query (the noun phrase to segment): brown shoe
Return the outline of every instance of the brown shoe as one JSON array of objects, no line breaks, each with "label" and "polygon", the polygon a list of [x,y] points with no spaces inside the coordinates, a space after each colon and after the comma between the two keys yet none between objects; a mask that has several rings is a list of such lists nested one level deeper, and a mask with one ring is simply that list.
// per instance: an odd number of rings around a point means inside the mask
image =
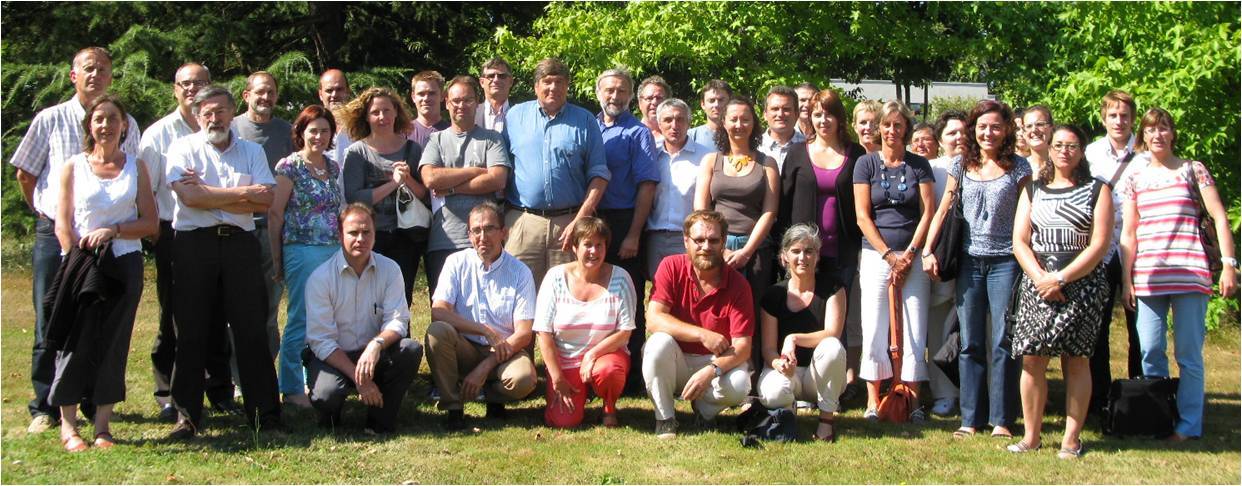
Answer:
[{"label": "brown shoe", "polygon": [[93,444],[95,448],[103,449],[109,449],[115,445],[115,441],[112,435],[108,432],[100,432],[95,435]]}]

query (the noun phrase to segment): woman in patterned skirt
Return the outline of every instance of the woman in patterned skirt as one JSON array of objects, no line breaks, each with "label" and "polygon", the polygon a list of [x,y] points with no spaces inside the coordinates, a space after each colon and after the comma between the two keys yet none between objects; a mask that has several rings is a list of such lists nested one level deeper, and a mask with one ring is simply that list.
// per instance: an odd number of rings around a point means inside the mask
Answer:
[{"label": "woman in patterned skirt", "polygon": [[1101,261],[1108,249],[1113,217],[1111,190],[1107,185],[1092,178],[1084,157],[1085,134],[1076,127],[1062,125],[1053,130],[1050,162],[1042,165],[1038,178],[1028,185],[1019,201],[1014,228],[1013,250],[1024,273],[1018,287],[1018,306],[1013,333],[1012,354],[1023,358],[1020,386],[1025,432],[1022,440],[1008,447],[1009,452],[1020,453],[1038,450],[1042,444],[1040,434],[1047,393],[1046,370],[1052,356],[1061,356],[1066,384],[1066,429],[1058,456],[1063,459],[1076,459],[1083,451],[1080,436],[1092,390],[1088,361],[1092,351],[1107,290],[1107,283]]}]

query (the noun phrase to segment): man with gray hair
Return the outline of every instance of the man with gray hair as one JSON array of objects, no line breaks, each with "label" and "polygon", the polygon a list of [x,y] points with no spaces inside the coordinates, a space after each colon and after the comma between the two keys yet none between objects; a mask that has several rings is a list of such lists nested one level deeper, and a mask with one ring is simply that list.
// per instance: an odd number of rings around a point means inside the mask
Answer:
[{"label": "man with gray hair", "polygon": [[193,438],[202,427],[202,402],[204,390],[204,368],[209,335],[225,324],[213,317],[215,309],[222,309],[233,339],[247,423],[265,430],[282,430],[273,357],[266,343],[265,325],[267,300],[260,263],[259,242],[254,235],[253,213],[267,210],[273,199],[273,179],[261,145],[237,138],[230,128],[236,104],[229,90],[218,86],[208,86],[197,92],[192,107],[201,131],[178,139],[167,154],[166,180],[174,194],[172,227],[176,232],[173,243],[173,270],[174,322],[178,343],[171,385],[172,402],[181,416],[168,438],[178,440]]},{"label": "man with gray hair", "polygon": [[531,268],[537,289],[549,268],[572,260],[569,235],[580,218],[594,215],[611,177],[598,121],[586,110],[566,101],[571,78],[568,67],[559,59],[549,58],[539,62],[534,71],[534,84],[536,99],[514,106],[508,115],[503,133],[513,166],[506,190],[509,209],[504,217],[510,236],[505,249]]},{"label": "man with gray hair", "polygon": [[653,75],[646,78],[640,83],[637,91],[638,99],[638,107],[643,125],[647,127],[658,140],[661,136],[657,115],[657,106],[671,95],[671,88],[661,76]]},{"label": "man with gray hair", "polygon": [[[32,287],[35,317],[31,369],[31,379],[35,396],[28,406],[32,419],[28,433],[41,433],[59,421],[59,409],[50,405],[47,400],[55,371],[55,354],[45,346],[46,318],[41,303],[60,264],[60,244],[54,232],[59,194],[58,185],[48,183],[58,180],[60,166],[72,156],[83,151],[83,122],[87,105],[107,92],[112,82],[112,58],[104,48],[88,47],[77,52],[72,59],[69,77],[76,94],[69,100],[41,111],[36,115],[10,160],[13,166],[26,203],[36,214],[32,255],[33,279]],[[122,137],[121,148],[127,154],[137,154],[140,135],[137,122],[129,115],[128,132]],[[92,408],[84,406],[83,413],[91,413]]]},{"label": "man with gray hair", "polygon": [[795,130],[798,118],[798,95],[793,89],[786,86],[775,86],[769,90],[765,99],[763,114],[766,123],[768,127],[763,134],[759,149],[763,153],[771,157],[777,162],[778,168],[783,175],[783,167],[785,159],[792,148],[797,144],[805,142],[806,137]]},{"label": "man with gray hair", "polygon": [[[632,115],[629,107],[633,94],[633,82],[629,74],[623,69],[609,69],[597,76],[596,92],[602,111],[597,116],[604,144],[604,150],[611,178],[599,206],[598,214],[611,229],[612,239],[608,243],[605,261],[622,268],[628,273],[636,289],[645,288],[646,276],[642,263],[640,249],[643,229],[650,214],[656,186],[660,179],[655,160],[658,155],[652,132]],[[635,329],[630,338],[631,356],[636,359],[644,341],[645,329],[645,313],[637,312],[635,318]],[[631,378],[627,382],[640,383],[641,371],[631,367]]]},{"label": "man with gray hair", "polygon": [[[159,326],[151,353],[155,385],[154,396],[161,409],[159,416],[164,421],[176,421],[177,413],[171,402],[170,387],[177,343],[173,319],[172,279],[173,237],[172,220],[174,201],[171,189],[165,182],[166,156],[175,140],[199,131],[200,127],[191,109],[197,92],[210,83],[210,72],[204,65],[188,62],[179,68],[174,75],[173,92],[178,108],[153,124],[143,133],[139,147],[139,159],[146,164],[157,203],[161,230],[152,238],[156,273],[156,293],[160,308]],[[206,394],[214,409],[227,413],[241,413],[241,407],[234,402],[229,361],[231,353],[227,338],[222,330],[212,336],[207,358]]]},{"label": "man with gray hair", "polygon": [[511,67],[503,58],[495,57],[485,62],[482,66],[479,74],[484,96],[483,101],[478,103],[476,110],[476,124],[484,128],[498,132],[503,132],[506,117],[510,108],[510,94],[514,81]]}]

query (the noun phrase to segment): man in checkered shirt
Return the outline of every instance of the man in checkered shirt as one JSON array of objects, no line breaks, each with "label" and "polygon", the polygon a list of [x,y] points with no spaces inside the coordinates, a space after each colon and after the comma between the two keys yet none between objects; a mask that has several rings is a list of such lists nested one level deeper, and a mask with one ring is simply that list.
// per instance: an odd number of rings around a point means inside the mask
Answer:
[{"label": "man in checkered shirt", "polygon": [[[47,349],[44,341],[46,320],[41,303],[60,264],[60,245],[55,235],[53,218],[57,213],[58,191],[56,185],[48,182],[57,180],[59,168],[73,155],[83,151],[85,107],[92,101],[107,92],[112,82],[112,59],[107,51],[98,47],[88,47],[77,52],[73,58],[69,77],[74,86],[75,96],[67,101],[39,112],[9,162],[13,165],[26,202],[37,215],[33,253],[33,302],[36,316],[31,375],[35,396],[28,407],[33,419],[28,429],[28,433],[41,433],[59,421],[59,409],[49,405],[47,399],[54,373],[55,354]],[[129,115],[128,120],[129,130],[122,140],[121,148],[126,154],[137,155],[140,136],[138,123]],[[84,413],[94,409],[84,406]]]}]

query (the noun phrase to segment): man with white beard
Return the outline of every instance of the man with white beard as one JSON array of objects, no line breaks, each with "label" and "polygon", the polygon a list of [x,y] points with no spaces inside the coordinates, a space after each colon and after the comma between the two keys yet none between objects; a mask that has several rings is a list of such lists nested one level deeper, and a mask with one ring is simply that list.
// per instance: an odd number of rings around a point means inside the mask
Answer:
[{"label": "man with white beard", "polygon": [[[656,186],[660,179],[660,174],[655,163],[659,155],[651,130],[641,123],[630,111],[634,84],[630,75],[622,69],[609,69],[597,76],[596,93],[602,111],[597,116],[604,144],[605,159],[612,176],[599,205],[598,216],[603,219],[611,230],[612,239],[607,246],[606,261],[627,271],[636,289],[645,289],[646,273],[643,267],[640,248],[644,227],[652,208]],[[632,359],[638,360],[645,340],[645,313],[637,312],[635,318],[636,329],[631,334],[628,348]],[[633,366],[627,381],[630,394],[641,393],[641,368]]]},{"label": "man with white beard", "polygon": [[[231,125],[238,138],[259,144],[263,149],[269,169],[274,171],[276,163],[293,152],[292,125],[287,121],[274,116],[273,112],[279,96],[277,80],[269,72],[259,71],[247,77],[247,86],[243,93],[243,98],[247,105],[247,111],[234,118]],[[260,257],[268,300],[266,328],[269,350],[274,356],[279,348],[278,306],[283,292],[283,284],[274,278],[277,263],[273,262],[270,245],[262,244],[268,241],[266,212],[254,213],[255,235],[260,242]]]},{"label": "man with white beard", "polygon": [[175,231],[173,277],[174,322],[178,343],[171,386],[172,400],[180,418],[168,438],[180,441],[194,437],[201,428],[205,362],[209,334],[224,323],[213,317],[213,310],[222,308],[233,339],[247,423],[262,430],[282,431],[275,370],[264,329],[268,301],[260,267],[259,242],[254,235],[253,213],[265,211],[272,202],[274,181],[261,146],[236,137],[230,128],[236,104],[230,92],[223,87],[211,86],[200,89],[191,108],[202,130],[175,141],[167,156],[166,179],[174,194],[173,227]]}]

